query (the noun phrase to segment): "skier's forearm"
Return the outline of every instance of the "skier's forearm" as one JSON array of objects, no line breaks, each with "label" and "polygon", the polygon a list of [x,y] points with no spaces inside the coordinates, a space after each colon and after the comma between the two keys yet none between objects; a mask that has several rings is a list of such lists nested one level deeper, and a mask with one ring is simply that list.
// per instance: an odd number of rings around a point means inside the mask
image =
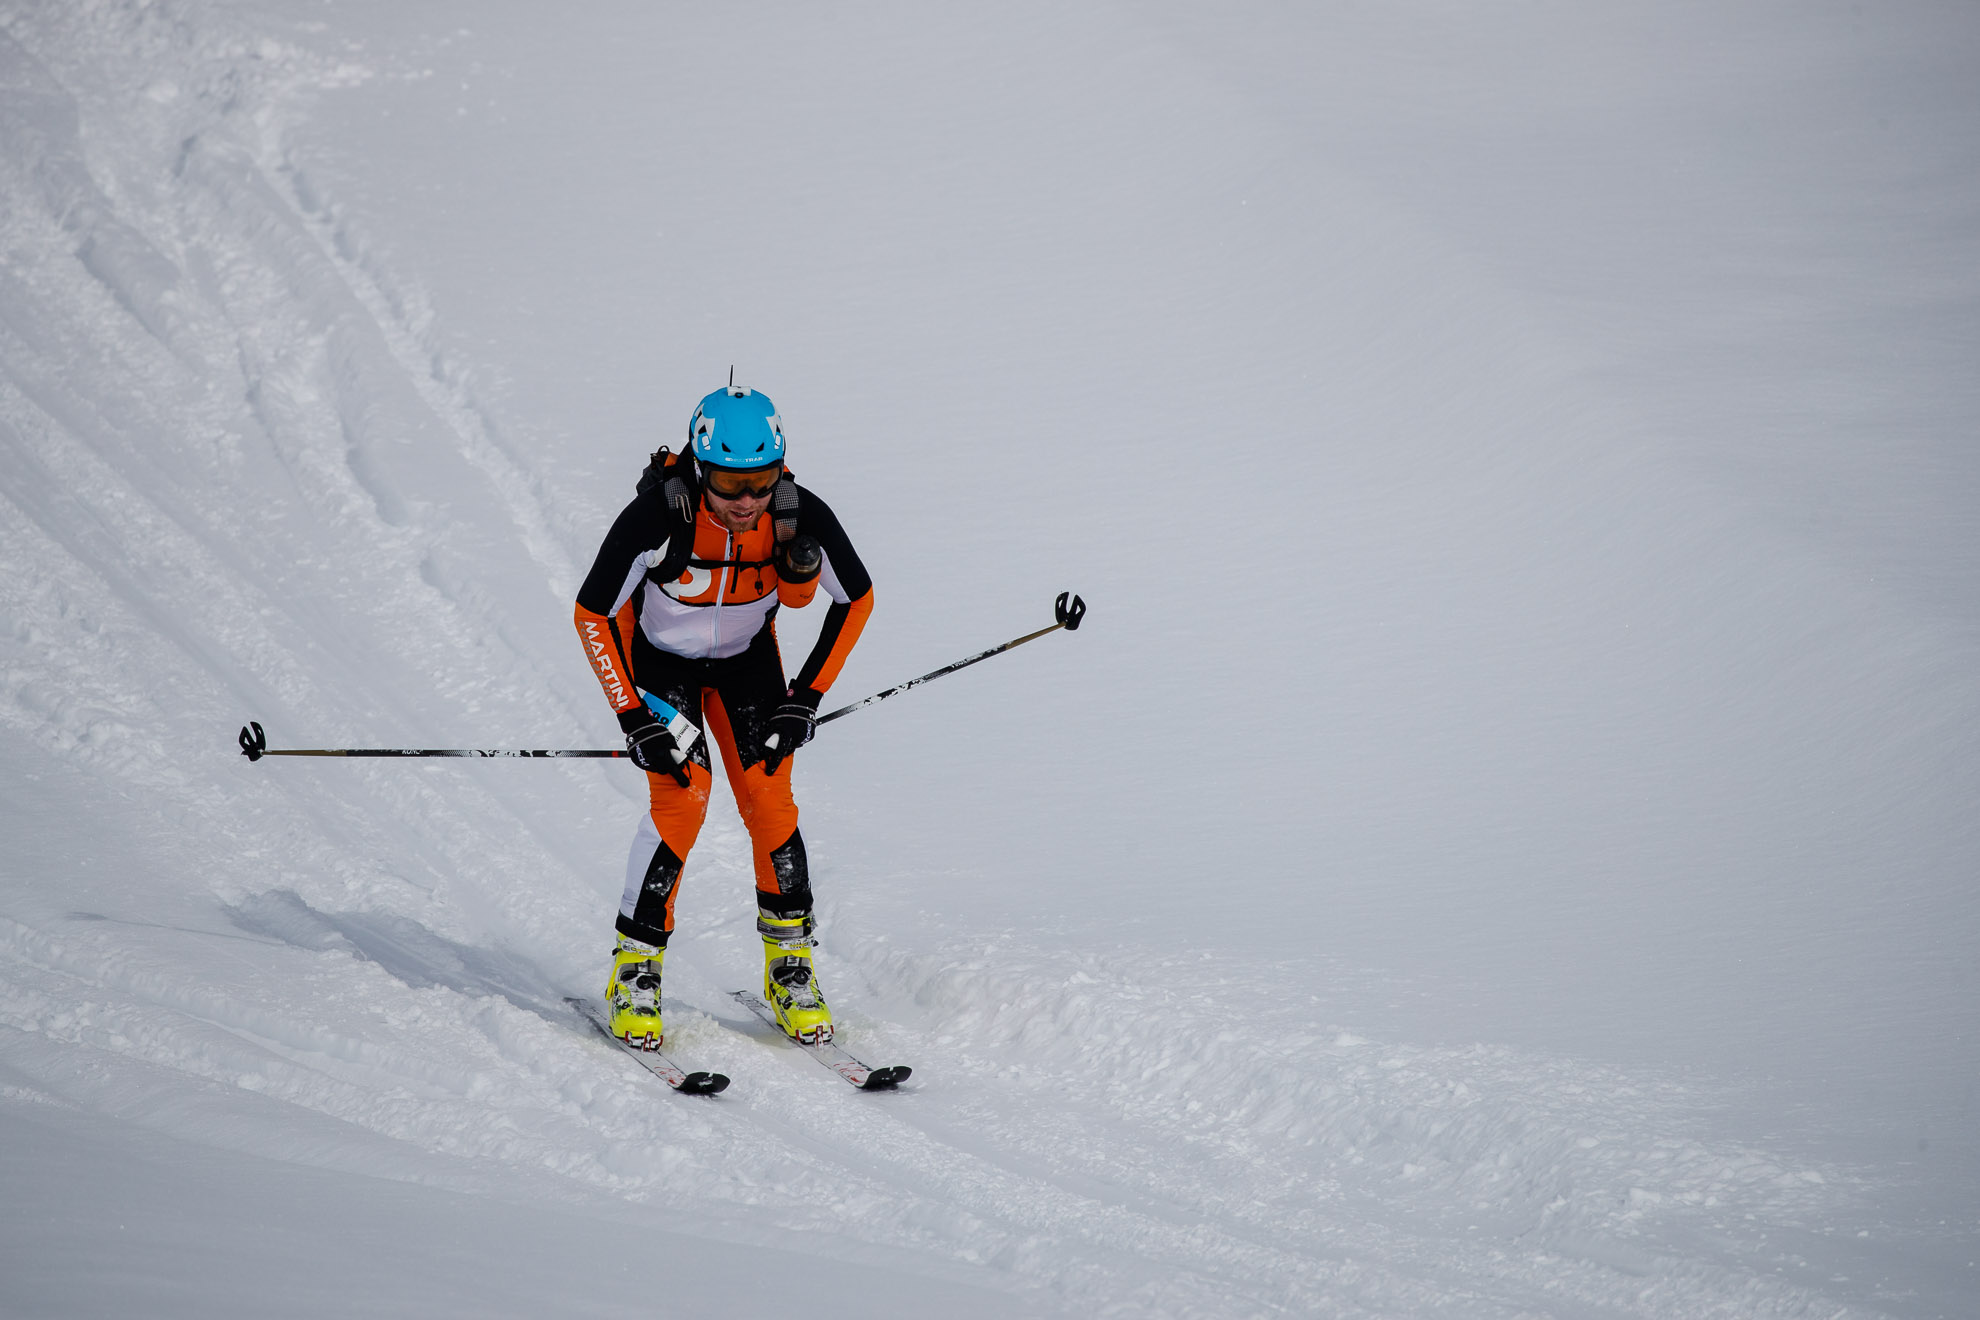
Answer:
[{"label": "skier's forearm", "polygon": [[807,688],[822,693],[836,680],[843,665],[857,641],[873,608],[874,592],[870,585],[865,593],[848,603],[834,603],[829,609],[817,640],[805,664],[794,681],[794,686]]},{"label": "skier's forearm", "polygon": [[[574,605],[574,623],[588,659],[603,690],[615,711],[631,710],[639,706],[623,636],[617,619],[597,613],[581,604]],[[621,617],[630,619],[630,608],[621,611]]]}]

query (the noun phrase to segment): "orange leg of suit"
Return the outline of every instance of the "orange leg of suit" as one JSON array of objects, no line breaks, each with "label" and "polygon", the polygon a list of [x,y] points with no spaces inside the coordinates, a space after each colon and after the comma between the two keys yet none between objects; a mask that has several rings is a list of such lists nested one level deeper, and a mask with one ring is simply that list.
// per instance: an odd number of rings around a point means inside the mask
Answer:
[{"label": "orange leg of suit", "polygon": [[[791,784],[793,758],[784,758],[774,775],[766,772],[760,755],[745,756],[737,743],[728,712],[714,687],[699,690],[704,735],[718,748],[751,841],[759,906],[778,915],[796,915],[812,908],[808,871]],[[674,911],[681,871],[705,818],[711,786],[711,771],[696,758],[688,763],[690,783],[684,788],[670,775],[649,774],[649,809],[638,830],[628,862],[627,882],[617,929],[633,938],[664,946],[674,927]]]},{"label": "orange leg of suit", "polygon": [[719,694],[710,691],[705,694],[704,709],[708,732],[718,747],[745,826],[751,838],[755,880],[761,904],[775,910],[787,892],[791,879],[785,853],[794,844],[802,852],[798,834],[798,811],[793,798],[791,778],[794,758],[783,758],[775,774],[766,773],[763,760],[757,756],[746,769]]}]

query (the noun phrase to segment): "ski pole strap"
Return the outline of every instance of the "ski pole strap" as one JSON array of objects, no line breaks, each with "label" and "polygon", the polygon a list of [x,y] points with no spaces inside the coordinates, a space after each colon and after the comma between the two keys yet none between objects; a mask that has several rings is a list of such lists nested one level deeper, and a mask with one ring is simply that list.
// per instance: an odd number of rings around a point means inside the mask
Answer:
[{"label": "ski pole strap", "polygon": [[816,724],[822,725],[867,706],[889,698],[1063,628],[1069,632],[1077,630],[1087,608],[1081,598],[1068,592],[1061,592],[1055,603],[1055,623],[870,696],[817,718]]},{"label": "ski pole strap", "polygon": [[595,750],[411,749],[332,748],[328,749],[268,749],[262,725],[252,721],[238,734],[242,754],[255,762],[265,756],[393,757],[556,758],[626,758],[626,750]]}]

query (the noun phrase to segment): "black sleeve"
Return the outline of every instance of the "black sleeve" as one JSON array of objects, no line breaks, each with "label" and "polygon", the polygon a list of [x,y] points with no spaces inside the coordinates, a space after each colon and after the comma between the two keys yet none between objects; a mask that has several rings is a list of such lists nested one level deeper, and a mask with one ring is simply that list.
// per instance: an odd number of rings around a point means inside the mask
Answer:
[{"label": "black sleeve", "polygon": [[856,601],[868,593],[874,585],[855,549],[832,510],[823,500],[806,488],[800,486],[798,533],[815,536],[825,554],[827,567],[849,600]]},{"label": "black sleeve", "polygon": [[816,537],[824,553],[828,577],[848,599],[844,603],[834,598],[813,648],[794,681],[794,686],[822,692],[835,680],[872,609],[872,581],[829,505],[800,487],[799,533]]},{"label": "black sleeve", "polygon": [[687,539],[675,535],[674,519],[658,486],[636,497],[618,516],[605,538],[577,596],[576,604],[600,616],[610,616],[629,580],[646,572],[635,564],[639,556],[666,543],[670,560],[679,552],[684,559],[692,546],[683,544]]}]

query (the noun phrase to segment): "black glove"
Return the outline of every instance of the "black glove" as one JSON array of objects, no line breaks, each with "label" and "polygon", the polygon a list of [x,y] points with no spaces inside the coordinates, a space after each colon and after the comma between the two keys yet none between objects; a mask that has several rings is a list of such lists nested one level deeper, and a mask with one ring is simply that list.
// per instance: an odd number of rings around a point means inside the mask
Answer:
[{"label": "black glove", "polygon": [[628,757],[641,769],[649,773],[671,775],[683,788],[689,785],[687,758],[668,729],[658,721],[649,709],[643,705],[617,714],[627,740]]},{"label": "black glove", "polygon": [[794,687],[787,691],[784,701],[773,714],[763,746],[765,773],[775,774],[783,760],[810,741],[815,730],[817,709],[823,694],[808,688]]}]

